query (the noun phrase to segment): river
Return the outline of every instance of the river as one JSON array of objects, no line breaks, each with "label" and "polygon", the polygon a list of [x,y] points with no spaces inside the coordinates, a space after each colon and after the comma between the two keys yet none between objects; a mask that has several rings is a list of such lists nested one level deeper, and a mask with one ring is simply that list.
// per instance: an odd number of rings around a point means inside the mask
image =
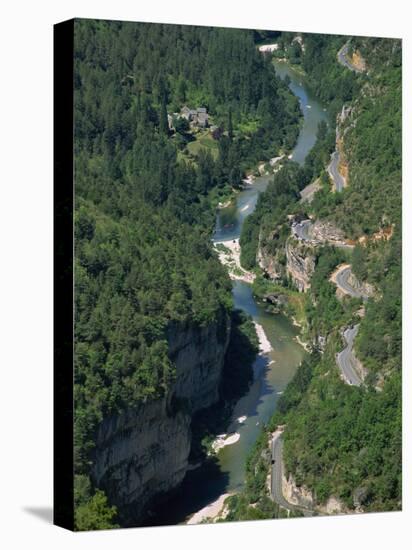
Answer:
[{"label": "river", "polygon": [[[236,281],[233,285],[234,306],[252,316],[253,320],[262,326],[272,347],[270,353],[258,356],[254,365],[255,379],[245,396],[239,400],[234,410],[228,432],[237,432],[241,435],[237,443],[227,446],[220,450],[217,462],[210,461],[198,468],[188,472],[175,497],[152,524],[173,524],[185,522],[191,515],[218,498],[221,494],[236,491],[242,488],[244,481],[246,459],[263,426],[274,413],[277,401],[296,371],[305,354],[304,350],[297,341],[298,330],[287,317],[281,314],[275,315],[266,311],[264,306],[254,299],[250,285],[241,281]],[[298,97],[303,115],[303,121],[296,146],[292,152],[292,159],[301,164],[315,143],[318,124],[321,120],[327,121],[327,114],[323,106],[307,89],[301,75],[286,63],[274,61],[275,72],[283,79],[287,74],[290,79],[289,89]],[[272,176],[257,177],[253,184],[237,195],[235,204],[218,211],[214,239],[219,241],[232,240],[239,237],[245,218],[252,213],[255,208],[259,194],[265,190]],[[246,415],[246,421],[240,424],[236,419]]]}]

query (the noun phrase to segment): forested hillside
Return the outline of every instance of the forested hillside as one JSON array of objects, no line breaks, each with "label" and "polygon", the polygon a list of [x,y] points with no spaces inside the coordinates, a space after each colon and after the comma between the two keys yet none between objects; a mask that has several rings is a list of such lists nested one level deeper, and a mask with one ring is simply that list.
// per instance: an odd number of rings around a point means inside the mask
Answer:
[{"label": "forested hillside", "polygon": [[[283,424],[285,466],[296,482],[312,491],[316,505],[323,505],[333,496],[348,510],[399,510],[401,499],[401,47],[399,41],[329,36],[184,26],[77,20],[75,26],[75,479],[76,528],[108,528],[116,523],[116,510],[90,478],[97,429],[108,416],[167,400],[177,375],[169,339],[171,331],[216,328],[217,344],[227,342],[225,379],[217,382],[228,403],[237,399],[248,384],[257,345],[249,318],[234,314],[230,280],[211,245],[216,205],[232,196],[259,161],[267,161],[279,151],[285,154],[282,166],[259,197],[255,211],[244,222],[240,240],[242,265],[257,272],[254,292],[284,293],[290,309],[299,306],[299,318],[312,350],[281,397],[277,412],[261,435],[247,464],[245,490],[230,499],[228,520],[279,517],[284,512],[268,498],[266,482],[270,461],[268,432]],[[275,285],[258,267],[258,253],[262,250],[286,268],[288,243],[298,244],[291,235],[291,221],[310,218],[335,224],[356,247],[350,250],[315,243],[311,248],[299,242],[301,255],[312,255],[314,265],[305,294],[299,294],[285,268]],[[295,64],[314,93],[329,106],[331,124],[319,123],[316,143],[302,165],[285,160],[299,133],[300,109],[286,82],[277,78],[269,55],[259,54],[256,41],[277,40],[275,55]],[[367,373],[363,386],[346,385],[336,365],[336,354],[343,348],[342,330],[356,323],[360,325],[354,348]],[[330,276],[342,262],[349,262],[358,281],[372,284],[373,294],[367,301],[338,295]],[[345,117],[337,117],[339,144],[348,174],[343,192],[334,192],[327,169],[331,153],[337,148],[334,120],[344,107]],[[205,454],[203,435],[213,436],[202,404],[193,455]],[[201,127],[180,116],[184,109],[207,113],[209,123]],[[354,72],[337,58],[346,44],[348,55],[356,55],[362,69]],[[300,191],[315,180],[319,187],[311,202],[300,202]],[[188,398],[168,404],[188,415]],[[119,450],[130,426],[126,423],[115,440]],[[140,481],[142,464],[135,465],[129,461],[136,480]],[[153,483],[151,456],[146,470],[148,486]],[[233,318],[231,342],[226,319]],[[185,424],[190,448],[190,417]],[[110,468],[103,475],[110,490]],[[119,458],[116,473],[125,471]],[[210,405],[219,412],[216,399]]]},{"label": "forested hillside", "polygon": [[399,41],[380,39],[354,39],[353,47],[359,48],[366,61],[368,73],[357,77],[363,85],[360,92],[350,104],[352,109],[341,130],[344,134],[344,148],[349,168],[349,186],[340,194],[336,194],[332,201],[328,198],[331,194],[324,190],[316,195],[311,211],[314,215],[331,219],[341,227],[350,238],[361,239],[352,256],[352,265],[355,273],[361,281],[368,281],[380,290],[380,296],[368,303],[365,320],[361,325],[358,348],[363,359],[373,372],[399,369],[401,362],[401,170],[402,163],[401,130],[401,45]]},{"label": "forested hillside", "polygon": [[[168,352],[167,329],[171,323],[203,327],[216,322],[232,309],[231,282],[212,249],[210,240],[214,219],[211,196],[228,190],[256,160],[265,159],[280,147],[291,147],[297,134],[299,114],[296,102],[283,83],[275,77],[271,66],[257,53],[251,31],[166,25],[77,20],[75,24],[75,303],[75,420],[76,520],[78,528],[107,527],[114,515],[101,492],[95,493],[88,480],[95,427],[106,415],[165,395],[175,377],[175,369]],[[195,108],[205,106],[221,132],[217,140],[217,157],[202,148],[194,158],[184,160],[177,135],[169,130],[167,114],[179,110],[185,104]],[[194,139],[186,129],[181,133],[184,140]]]},{"label": "forested hillside", "polygon": [[[337,382],[328,384],[316,378],[291,419],[285,442],[286,460],[289,468],[300,476],[300,481],[314,487],[319,500],[336,493],[352,508],[358,502],[366,510],[399,509],[401,500],[401,222],[401,53],[400,42],[391,40],[358,39],[356,44],[365,60],[369,71],[363,76],[359,76],[360,93],[352,100],[353,111],[347,122],[350,127],[343,138],[349,169],[349,186],[343,192],[335,208],[329,210],[329,215],[351,237],[366,237],[366,242],[356,247],[352,257],[353,269],[358,277],[375,285],[377,292],[374,298],[367,302],[365,317],[361,320],[359,337],[356,346],[359,357],[369,372],[366,389],[348,388]],[[325,354],[318,371],[327,372],[334,367],[334,356]],[[373,234],[389,227],[393,229],[389,240],[373,238]],[[319,456],[324,457],[324,464],[319,464]],[[378,381],[380,388],[378,392],[374,387]],[[312,435],[304,440],[303,433]],[[314,213],[319,208],[315,202]]]},{"label": "forested hillside", "polygon": [[[259,240],[270,236],[268,247],[274,253],[283,247],[290,233],[287,215],[328,219],[342,229],[357,244],[351,253],[324,247],[316,252],[316,266],[306,298],[306,320],[310,334],[320,334],[327,339],[322,355],[314,352],[309,362],[303,364],[279,401],[278,410],[267,428],[268,432],[285,423],[284,458],[287,472],[292,474],[297,485],[309,488],[317,505],[324,505],[330,497],[338,498],[346,510],[380,511],[400,509],[402,488],[401,439],[401,158],[401,41],[363,38],[351,40],[350,45],[365,61],[366,69],[356,74],[337,62],[337,53],[348,38],[313,35],[302,35],[303,48],[288,34],[279,41],[282,49],[275,54],[283,57],[289,50],[288,58],[301,66],[316,93],[329,102],[334,113],[340,112],[343,106],[350,107],[349,114],[339,127],[348,169],[348,186],[340,193],[333,192],[326,168],[330,153],[334,150],[334,134],[321,145],[321,134],[311,157],[327,159],[322,163],[315,162],[310,178],[305,177],[309,156],[303,168],[289,163],[279,172],[260,199],[256,211],[244,224],[242,261],[249,267],[255,265]],[[368,372],[364,385],[357,387],[344,384],[336,364],[336,353],[343,349],[342,327],[360,323],[359,335],[355,341],[355,352]],[[260,482],[248,488],[231,503],[231,520],[278,516],[277,507],[268,503],[263,473]],[[336,297],[336,287],[329,279],[336,265],[348,261],[358,279],[374,285],[374,295],[364,305],[364,316],[360,300]],[[297,191],[318,176],[322,184],[312,203],[299,204]],[[264,455],[267,438],[261,441],[250,458],[251,470],[269,470],[268,460]]]}]

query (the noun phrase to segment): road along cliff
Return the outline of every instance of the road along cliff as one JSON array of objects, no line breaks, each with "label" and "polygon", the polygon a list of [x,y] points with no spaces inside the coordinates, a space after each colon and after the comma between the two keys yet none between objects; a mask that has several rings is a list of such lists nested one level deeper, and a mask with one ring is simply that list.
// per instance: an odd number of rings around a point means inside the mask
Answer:
[{"label": "road along cliff", "polygon": [[343,379],[348,385],[360,386],[363,382],[366,376],[366,372],[361,363],[356,357],[353,349],[354,341],[359,329],[359,324],[345,329],[343,333],[343,337],[347,344],[345,348],[336,355],[336,361],[341,373]]},{"label": "road along cliff", "polygon": [[[271,473],[271,479],[270,490],[271,498],[281,507],[289,511],[301,511],[306,516],[314,515],[311,507],[313,503],[311,496],[299,503],[295,493],[295,495],[289,494],[289,499],[285,499],[284,488],[287,485],[284,471],[283,456],[283,449],[282,430],[279,429],[272,434],[272,439],[270,443],[272,460]],[[291,502],[293,498],[295,502]]]},{"label": "road along cliff", "polygon": [[353,273],[350,264],[340,264],[331,275],[330,280],[332,282],[337,286],[338,295],[348,295],[355,298],[361,298],[365,301],[374,295],[374,288],[368,283],[359,281]]}]

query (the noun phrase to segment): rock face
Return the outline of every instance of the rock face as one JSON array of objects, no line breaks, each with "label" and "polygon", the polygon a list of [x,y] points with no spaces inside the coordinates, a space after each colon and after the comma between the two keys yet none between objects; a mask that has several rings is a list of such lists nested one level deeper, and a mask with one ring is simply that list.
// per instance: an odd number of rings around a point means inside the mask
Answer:
[{"label": "rock face", "polygon": [[290,238],[286,244],[286,257],[287,261],[286,266],[287,273],[289,274],[298,290],[301,292],[306,292],[310,287],[311,278],[315,268],[315,255],[313,250],[307,245]]},{"label": "rock face", "polygon": [[286,275],[284,246],[277,246],[279,235],[278,230],[274,230],[267,238],[264,243],[260,235],[257,256],[257,262],[260,267],[270,279],[276,282],[281,281]]},{"label": "rock face", "polygon": [[359,292],[363,296],[365,296],[369,298],[373,297],[375,293],[375,291],[374,287],[370,284],[366,282],[360,282],[353,273],[354,272],[351,272],[348,278],[348,283]]},{"label": "rock face", "polygon": [[172,413],[165,399],[152,402],[118,416],[113,416],[104,420],[99,427],[92,476],[97,486],[105,490],[110,503],[117,505],[122,525],[135,524],[145,517],[146,508],[157,494],[168,492],[183,480],[188,464],[187,460],[190,450],[190,416],[183,411]]},{"label": "rock face", "polygon": [[219,386],[224,362],[224,358],[228,344],[230,332],[229,317],[222,317],[218,323],[201,328],[190,327],[183,331],[177,326],[170,327],[168,338],[169,344],[169,356],[176,366],[176,378],[174,393],[177,398],[187,400],[192,414],[201,409],[206,408],[219,400]]},{"label": "rock face", "polygon": [[[292,475],[287,476],[283,475],[282,480],[282,489],[285,499],[292,504],[315,511],[321,514],[330,515],[348,513],[351,511],[344,504],[341,500],[334,496],[330,496],[326,502],[322,504],[316,504],[312,491],[304,486],[297,486],[297,485]],[[361,511],[358,507],[355,511]]]},{"label": "rock face", "polygon": [[337,227],[330,221],[317,220],[309,226],[308,230],[308,234],[310,238],[314,243],[319,244],[329,243],[332,244],[344,244],[345,242],[344,238],[343,231]]},{"label": "rock face", "polygon": [[321,189],[322,185],[319,177],[316,180],[309,184],[303,189],[300,192],[301,199],[300,200],[301,204],[306,202],[311,203],[314,197],[315,193]]},{"label": "rock face", "polygon": [[258,254],[257,260],[260,267],[271,280],[276,281],[280,281],[285,273],[285,266],[280,262],[278,252],[273,256],[269,254],[263,249],[259,249]]},{"label": "rock face", "polygon": [[211,405],[219,400],[219,387],[230,330],[230,322],[228,316],[222,313],[220,321],[203,328],[171,325],[168,332],[169,354],[176,367],[176,381],[165,397],[139,405],[118,415],[114,415],[103,420],[98,428],[92,471],[92,476],[96,485],[105,491],[111,503],[117,506],[121,523],[125,525],[137,525],[144,519],[154,502],[179,485],[186,474],[191,444],[191,420],[194,412]]},{"label": "rock face", "polygon": [[351,512],[343,503],[341,500],[334,496],[330,496],[325,504],[317,506],[317,511],[321,514],[329,515],[340,514],[346,514]]},{"label": "rock face", "polygon": [[313,509],[314,503],[312,492],[304,486],[298,487],[292,475],[289,475],[287,479],[284,474],[282,477],[282,491],[284,496],[287,501],[296,506],[301,506],[309,509]]},{"label": "rock face", "polygon": [[276,229],[264,242],[260,239],[257,256],[257,260],[258,264],[268,277],[275,282],[280,282],[289,275],[300,292],[305,292],[310,286],[310,280],[315,268],[315,252],[311,241],[307,240],[299,240],[295,238],[288,238],[285,244],[280,244],[279,233]]}]

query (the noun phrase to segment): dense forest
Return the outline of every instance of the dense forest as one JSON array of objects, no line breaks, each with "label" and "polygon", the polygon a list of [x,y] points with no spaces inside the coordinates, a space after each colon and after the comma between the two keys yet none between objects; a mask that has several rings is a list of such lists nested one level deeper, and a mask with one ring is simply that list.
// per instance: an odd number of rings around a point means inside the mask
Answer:
[{"label": "dense forest", "polygon": [[[88,477],[95,428],[105,416],[165,395],[174,381],[175,369],[168,353],[168,327],[173,323],[202,326],[218,322],[232,310],[231,283],[213,251],[210,240],[214,219],[214,199],[239,184],[244,171],[258,160],[266,159],[281,147],[290,148],[296,139],[300,114],[296,100],[255,47],[253,31],[167,25],[75,20],[75,171],[76,175],[75,216],[75,494],[77,528],[106,528],[116,520],[116,514],[103,493],[93,488]],[[178,111],[185,105],[206,108],[218,131],[214,137],[204,133],[213,149],[200,145],[195,154],[188,154],[188,143],[198,142],[198,135],[182,123],[172,132],[167,115]],[[239,361],[231,347],[231,362]]]},{"label": "dense forest", "polygon": [[[216,203],[229,195],[258,161],[266,161],[277,151],[290,151],[298,134],[300,113],[297,101],[274,72],[270,56],[259,55],[255,42],[276,40],[280,47],[274,54],[298,66],[312,90],[328,105],[333,119],[346,105],[352,110],[340,127],[349,174],[349,185],[340,193],[332,193],[326,166],[335,147],[335,128],[320,123],[316,143],[302,165],[286,161],[258,199],[256,210],[245,221],[240,241],[242,266],[258,271],[256,259],[259,245],[274,254],[283,249],[290,234],[290,214],[299,219],[309,216],[335,222],[356,245],[350,255],[330,246],[317,248],[310,291],[298,300],[308,337],[325,336],[324,350],[313,349],[278,402],[278,410],[262,434],[247,462],[245,489],[230,499],[228,520],[281,517],[286,514],[267,496],[266,479],[270,461],[267,444],[268,432],[286,423],[284,453],[286,467],[298,484],[310,487],[318,504],[335,495],[349,510],[360,504],[364,510],[400,509],[401,489],[401,50],[399,41],[376,39],[351,39],[350,48],[362,54],[368,70],[358,74],[337,63],[337,53],[348,38],[311,34],[296,40],[296,34],[186,26],[76,20],[75,28],[75,474],[76,527],[81,530],[116,526],[116,511],[103,492],[94,487],[89,476],[96,428],[105,416],[166,395],[175,381],[175,367],[168,353],[168,330],[174,325],[203,327],[232,316],[232,334],[224,369],[231,374],[222,381],[220,394],[229,404],[247,388],[257,344],[252,323],[232,309],[231,282],[211,245]],[[355,322],[361,323],[354,349],[369,373],[363,387],[351,387],[342,383],[334,356],[342,347],[341,328]],[[360,299],[338,299],[329,276],[342,261],[349,261],[357,278],[373,285],[375,295],[364,304],[364,316],[359,318]],[[203,411],[197,418],[192,454],[199,458],[207,452],[213,430],[228,415],[223,402],[211,413]],[[183,107],[206,109],[213,129],[195,129],[177,115]],[[311,203],[299,203],[301,189],[318,178],[322,186]],[[281,280],[291,301],[295,292],[289,279]],[[257,286],[271,284],[258,273]]]},{"label": "dense forest", "polygon": [[[298,486],[306,486],[312,491],[316,504],[323,504],[332,496],[338,498],[348,511],[360,507],[365,511],[398,510],[401,506],[402,481],[401,424],[401,84],[401,43],[396,40],[356,38],[350,40],[350,51],[357,51],[365,60],[366,70],[358,75],[337,63],[337,53],[348,38],[302,34],[303,49],[293,34],[282,33],[276,55],[299,65],[305,72],[305,77],[317,94],[330,104],[333,113],[339,113],[344,105],[351,108],[350,113],[339,129],[349,170],[349,185],[340,193],[333,192],[325,169],[336,138],[320,128],[316,145],[301,168],[290,163],[278,173],[260,198],[255,212],[244,225],[242,263],[250,268],[256,265],[257,247],[270,235],[271,254],[283,247],[290,233],[286,213],[304,217],[311,216],[332,221],[357,243],[351,254],[326,246],[316,251],[316,265],[305,301],[305,323],[309,328],[309,335],[326,335],[326,346],[321,354],[315,349],[308,360],[304,362],[280,399],[278,409],[249,459],[249,475],[246,489],[230,502],[230,519],[247,519],[279,517],[280,511],[268,501],[264,473],[252,479],[251,472],[268,472],[267,442],[269,433],[282,423],[287,426],[284,433],[284,459],[287,472],[292,474]],[[368,373],[364,385],[360,387],[347,386],[340,378],[335,356],[343,347],[341,327],[360,322],[359,334],[355,342],[355,351]],[[359,317],[361,301],[353,298],[337,299],[336,288],[329,280],[334,267],[348,260],[358,280],[373,284],[375,293],[364,305],[364,316]],[[318,177],[323,185],[311,204],[298,204],[298,189]],[[310,156],[312,172],[305,177]]]}]

